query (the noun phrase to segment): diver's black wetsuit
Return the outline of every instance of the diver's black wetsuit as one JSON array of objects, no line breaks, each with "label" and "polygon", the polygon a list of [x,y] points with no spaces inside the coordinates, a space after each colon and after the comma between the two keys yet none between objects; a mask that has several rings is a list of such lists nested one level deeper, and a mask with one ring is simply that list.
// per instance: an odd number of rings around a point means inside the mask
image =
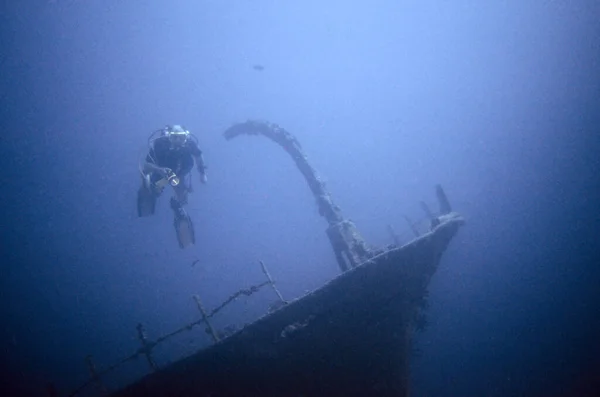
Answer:
[{"label": "diver's black wetsuit", "polygon": [[[173,147],[168,137],[161,137],[156,139],[146,158],[147,162],[157,165],[158,167],[169,168],[179,177],[182,178],[190,172],[194,164],[194,159],[202,155],[201,151],[194,140],[188,139],[182,147]],[[151,179],[154,183],[162,177],[154,172]],[[198,164],[199,167],[203,168],[203,164]]]},{"label": "diver's black wetsuit", "polygon": [[[165,184],[158,185],[157,182],[166,176],[163,168],[169,168],[179,179],[168,180],[173,188],[174,195],[170,200],[171,207],[175,214],[174,224],[179,244],[182,249],[195,242],[193,225],[190,218],[183,206],[187,204],[188,193],[191,192],[191,183],[190,172],[195,162],[203,183],[206,183],[205,167],[201,152],[195,140],[188,138],[189,133],[185,132],[185,136],[179,133],[179,138],[187,139],[179,145],[176,145],[169,136],[163,136],[155,139],[146,157],[146,162],[141,169],[142,173],[142,185],[138,191],[137,203],[139,217],[154,215],[156,201],[163,191]],[[150,181],[146,180],[149,176]]]}]

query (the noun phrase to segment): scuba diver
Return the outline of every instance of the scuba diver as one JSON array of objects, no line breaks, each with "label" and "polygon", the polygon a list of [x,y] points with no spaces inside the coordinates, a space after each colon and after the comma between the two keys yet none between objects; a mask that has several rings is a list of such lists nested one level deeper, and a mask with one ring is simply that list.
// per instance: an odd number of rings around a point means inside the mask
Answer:
[{"label": "scuba diver", "polygon": [[170,200],[170,205],[174,213],[174,225],[178,241],[181,248],[194,244],[195,240],[193,225],[191,219],[182,206],[187,204],[188,193],[192,192],[191,171],[195,162],[202,184],[207,183],[206,168],[196,137],[180,125],[172,125],[153,132],[148,139],[148,148],[146,156],[140,163],[140,171],[142,178],[142,184],[138,191],[137,201],[138,217],[145,217],[154,214],[156,201],[166,186],[170,185],[173,189],[174,193]]}]

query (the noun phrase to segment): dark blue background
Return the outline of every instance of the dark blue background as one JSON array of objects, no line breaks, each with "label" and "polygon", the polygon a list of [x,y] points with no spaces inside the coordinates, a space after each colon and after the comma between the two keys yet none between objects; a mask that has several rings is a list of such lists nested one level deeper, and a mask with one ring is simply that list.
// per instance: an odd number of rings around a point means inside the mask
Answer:
[{"label": "dark blue background", "polygon": [[[274,1],[261,0],[203,1],[3,1],[0,11],[0,169],[1,197],[0,334],[4,395],[35,395],[51,380],[64,393],[88,379],[83,357],[92,354],[97,365],[104,368],[138,348],[134,326],[142,321],[152,339],[198,317],[191,296],[198,293],[207,307],[214,307],[237,289],[263,280],[257,260],[264,259],[286,299],[298,297],[339,273],[309,190],[287,154],[263,138],[243,137],[227,143],[221,133],[233,123],[259,117],[278,123],[296,135],[347,217],[352,218],[370,244],[390,244],[387,223],[409,238],[402,215],[421,218],[419,199],[435,205],[433,186],[442,182],[454,206],[469,222],[452,244],[431,284],[429,328],[414,341],[421,354],[413,360],[413,391],[415,396],[581,396],[599,389],[600,357],[599,265],[597,251],[599,184],[600,7],[593,1],[522,2]],[[190,206],[199,238],[195,248],[181,252],[175,241],[167,200],[163,197],[154,218],[136,218],[137,161],[149,133],[167,123],[182,123],[198,136],[209,168],[209,184],[196,183]],[[217,327],[248,322],[263,314],[276,296],[265,290],[226,309],[216,322]],[[168,343],[156,353],[161,365],[210,343],[207,335],[196,330]],[[148,371],[143,360],[125,367],[106,381],[114,387],[134,380]]]}]

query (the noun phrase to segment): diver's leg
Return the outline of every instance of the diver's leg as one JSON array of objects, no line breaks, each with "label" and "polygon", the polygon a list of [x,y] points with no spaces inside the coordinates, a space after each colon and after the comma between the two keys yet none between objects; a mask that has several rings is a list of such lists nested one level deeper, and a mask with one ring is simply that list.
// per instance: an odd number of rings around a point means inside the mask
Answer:
[{"label": "diver's leg", "polygon": [[173,187],[174,193],[173,197],[171,199],[171,208],[173,209],[175,217],[174,222],[175,229],[180,248],[184,248],[195,243],[195,235],[193,225],[191,219],[182,206],[187,205],[188,188],[185,182],[186,175],[182,175],[178,185]]},{"label": "diver's leg", "polygon": [[184,203],[186,203],[186,189],[179,188],[179,184],[174,190],[175,194],[171,197],[170,202],[171,207],[174,213],[174,224],[177,237],[180,247],[184,248],[189,245],[194,243],[195,239],[193,225],[191,219],[183,207]]},{"label": "diver's leg", "polygon": [[186,216],[186,212],[182,207],[187,204],[187,191],[183,185],[183,183],[181,183],[173,187],[174,193],[171,198],[170,203],[171,207],[175,214],[175,218],[181,218]]},{"label": "diver's leg", "polygon": [[180,182],[178,185],[173,187],[175,195],[174,196],[175,198],[182,206],[187,204],[188,202],[188,189],[189,191],[186,181],[186,177],[185,175],[181,177]]},{"label": "diver's leg", "polygon": [[143,175],[141,185],[138,190],[137,197],[137,206],[138,216],[141,217],[149,216],[154,214],[156,201],[158,195],[156,193],[148,183],[149,179]]}]

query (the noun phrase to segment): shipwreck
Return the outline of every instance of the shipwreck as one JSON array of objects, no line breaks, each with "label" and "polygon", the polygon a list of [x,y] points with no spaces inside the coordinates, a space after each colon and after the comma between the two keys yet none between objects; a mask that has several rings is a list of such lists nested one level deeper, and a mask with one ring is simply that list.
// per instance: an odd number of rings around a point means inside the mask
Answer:
[{"label": "shipwreck", "polygon": [[[388,226],[393,242],[390,246],[373,248],[364,241],[353,222],[343,216],[295,137],[278,125],[262,121],[249,121],[233,125],[223,135],[229,140],[244,135],[262,135],[280,145],[291,157],[305,178],[316,200],[319,213],[328,222],[326,233],[342,273],[321,287],[294,301],[284,301],[265,265],[261,262],[266,281],[262,284],[238,291],[220,306],[209,312],[195,296],[200,315],[198,320],[154,341],[147,339],[142,325],[137,326],[141,348],[113,366],[100,370],[87,358],[91,379],[70,396],[85,395],[84,390],[93,386],[103,394],[115,397],[188,396],[294,396],[386,396],[403,397],[410,395],[409,364],[413,334],[423,325],[428,285],[439,264],[444,252],[464,221],[460,214],[453,212],[442,187],[438,185],[435,189],[439,210],[433,211],[421,201],[427,224],[420,228],[408,219],[412,238],[402,243],[392,228]],[[272,287],[280,301],[278,307],[241,329],[226,333],[213,329],[210,320],[220,309],[241,295],[250,295],[262,287]],[[214,341],[212,345],[165,367],[159,367],[152,356],[152,348],[171,336],[196,326],[204,327]],[[151,370],[149,374],[124,388],[110,393],[102,384],[102,376],[124,362],[144,356]]]}]

